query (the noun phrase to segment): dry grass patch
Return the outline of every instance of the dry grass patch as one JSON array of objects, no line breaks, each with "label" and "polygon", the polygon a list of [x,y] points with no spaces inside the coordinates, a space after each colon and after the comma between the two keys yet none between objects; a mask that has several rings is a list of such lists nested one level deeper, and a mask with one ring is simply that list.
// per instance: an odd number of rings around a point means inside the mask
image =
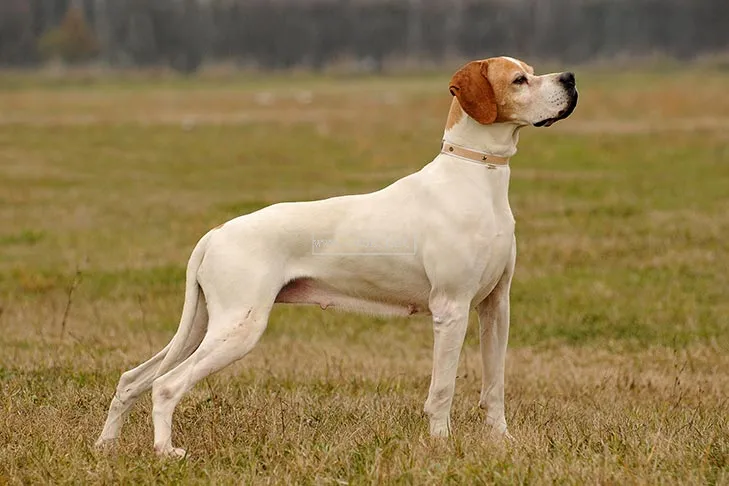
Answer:
[{"label": "dry grass patch", "polygon": [[[430,440],[421,409],[429,379],[428,329],[426,324],[417,330],[419,336],[404,344],[369,333],[356,343],[335,336],[325,340],[298,342],[283,335],[265,339],[249,358],[197,387],[178,409],[174,432],[177,442],[189,448],[190,457],[178,465],[158,461],[152,456],[148,398],[134,411],[116,452],[101,456],[89,450],[92,439],[97,435],[119,367],[128,365],[127,358],[109,356],[97,342],[87,355],[88,341],[55,343],[43,353],[16,353],[17,367],[5,367],[0,405],[5,412],[0,457],[6,477],[25,482],[148,482],[152,480],[208,482],[322,482],[403,481],[418,484],[440,484],[444,482],[633,483],[680,482],[721,484],[729,480],[729,433],[727,397],[726,354],[708,345],[681,351],[656,346],[636,353],[613,343],[578,349],[561,346],[515,349],[508,355],[507,417],[518,442],[504,445],[490,439],[476,404],[479,388],[477,348],[468,346],[461,367],[453,415],[455,434],[449,441]],[[132,352],[134,362],[148,353]],[[142,342],[148,337],[133,333]]]}]

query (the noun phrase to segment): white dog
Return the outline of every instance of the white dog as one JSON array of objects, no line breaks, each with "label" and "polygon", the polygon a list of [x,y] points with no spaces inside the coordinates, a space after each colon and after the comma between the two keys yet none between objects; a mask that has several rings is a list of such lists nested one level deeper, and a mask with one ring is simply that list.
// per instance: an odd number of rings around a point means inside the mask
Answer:
[{"label": "white dog", "polygon": [[520,129],[526,125],[547,126],[570,115],[578,102],[573,73],[558,73],[536,76],[528,64],[505,56],[470,62],[455,73],[449,85],[453,99],[447,121],[441,153],[423,169],[373,193],[308,202],[280,203],[234,219],[208,232],[194,248],[187,267],[185,302],[179,327],[171,342],[153,358],[122,375],[97,446],[118,438],[123,421],[134,402],[144,392],[153,387],[154,448],[159,455],[183,456],[186,452],[171,445],[172,412],[184,394],[200,380],[247,355],[265,330],[273,303],[313,304],[387,315],[431,314],[434,330],[433,375],[424,409],[430,419],[430,435],[444,437],[450,433],[450,413],[458,362],[471,307],[478,309],[483,370],[480,406],[487,411],[487,421],[496,433],[508,437],[504,408],[504,367],[509,325],[509,291],[516,258],[515,223],[508,200],[509,158],[515,154]]}]

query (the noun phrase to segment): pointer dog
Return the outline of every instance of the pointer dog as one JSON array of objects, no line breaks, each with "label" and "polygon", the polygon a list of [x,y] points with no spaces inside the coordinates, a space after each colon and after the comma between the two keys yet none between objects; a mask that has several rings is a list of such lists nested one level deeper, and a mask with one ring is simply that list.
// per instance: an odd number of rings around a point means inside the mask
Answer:
[{"label": "pointer dog", "polygon": [[97,446],[118,438],[124,418],[141,393],[153,388],[154,451],[163,456],[184,456],[186,451],[172,446],[171,423],[174,409],[184,394],[203,378],[244,357],[255,346],[266,327],[274,303],[309,304],[387,315],[431,314],[434,330],[433,374],[425,407],[433,437],[450,435],[450,414],[458,362],[472,306],[478,311],[483,372],[480,405],[486,412],[487,422],[498,435],[509,437],[504,410],[504,368],[509,326],[509,292],[516,258],[515,223],[508,200],[509,158],[515,154],[520,129],[526,125],[547,126],[572,114],[578,99],[574,75],[568,72],[536,76],[531,66],[507,56],[469,62],[454,74],[449,84],[453,98],[447,120],[441,152],[424,168],[377,192],[309,202],[282,203],[233,219],[205,234],[194,249],[187,265],[185,299],[179,328],[170,343],[147,362],[122,374]]}]

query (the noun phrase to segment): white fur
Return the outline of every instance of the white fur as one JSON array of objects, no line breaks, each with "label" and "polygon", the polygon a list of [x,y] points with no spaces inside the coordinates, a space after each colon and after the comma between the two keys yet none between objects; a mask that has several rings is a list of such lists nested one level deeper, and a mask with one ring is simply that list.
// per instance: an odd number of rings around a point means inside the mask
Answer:
[{"label": "white fur", "polygon": [[513,101],[518,107],[514,121],[525,125],[533,124],[545,119],[556,117],[560,110],[566,109],[570,102],[570,96],[559,81],[560,73],[555,73],[537,76],[524,73],[528,80],[528,84],[521,85],[513,95]]},{"label": "white fur", "polygon": [[[153,387],[154,446],[159,455],[184,456],[184,450],[172,447],[171,426],[173,410],[185,392],[203,378],[243,357],[253,348],[265,329],[275,299],[384,314],[432,313],[435,338],[432,379],[425,406],[433,436],[447,436],[450,432],[450,412],[459,357],[472,306],[478,310],[484,378],[479,405],[487,410],[487,421],[501,436],[508,436],[504,410],[504,365],[509,324],[509,290],[516,258],[515,223],[508,199],[510,167],[494,170],[441,153],[424,168],[377,192],[309,202],[281,203],[232,220],[202,237],[188,262],[186,296],[180,326],[171,343],[149,361],[122,375],[97,445],[117,439],[125,416],[140,394]],[[515,154],[519,128],[537,115],[553,116],[560,108],[548,81],[543,88],[523,97],[523,113],[513,122],[481,126],[467,115],[443,135],[446,140],[479,151],[508,157]],[[312,239],[329,242],[319,248]]]}]

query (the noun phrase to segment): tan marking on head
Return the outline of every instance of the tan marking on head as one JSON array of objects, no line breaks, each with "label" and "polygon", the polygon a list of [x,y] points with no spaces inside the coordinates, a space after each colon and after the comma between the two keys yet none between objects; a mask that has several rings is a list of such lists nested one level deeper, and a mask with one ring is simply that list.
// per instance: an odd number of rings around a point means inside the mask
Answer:
[{"label": "tan marking on head", "polygon": [[510,94],[509,89],[512,84],[514,77],[520,72],[526,72],[525,67],[521,61],[515,59],[504,57],[489,59],[490,65],[490,81],[493,87],[497,101],[498,109],[497,121],[502,122],[512,120],[516,107]]},{"label": "tan marking on head", "polygon": [[488,79],[493,89],[497,107],[497,116],[495,122],[506,122],[514,119],[518,108],[513,97],[511,89],[514,79],[520,73],[526,73],[533,75],[533,68],[522,61],[509,57],[504,56],[487,59],[488,65]]},{"label": "tan marking on head", "polygon": [[447,119],[445,129],[449,130],[464,117],[464,112],[457,100],[454,96],[451,105]]}]

